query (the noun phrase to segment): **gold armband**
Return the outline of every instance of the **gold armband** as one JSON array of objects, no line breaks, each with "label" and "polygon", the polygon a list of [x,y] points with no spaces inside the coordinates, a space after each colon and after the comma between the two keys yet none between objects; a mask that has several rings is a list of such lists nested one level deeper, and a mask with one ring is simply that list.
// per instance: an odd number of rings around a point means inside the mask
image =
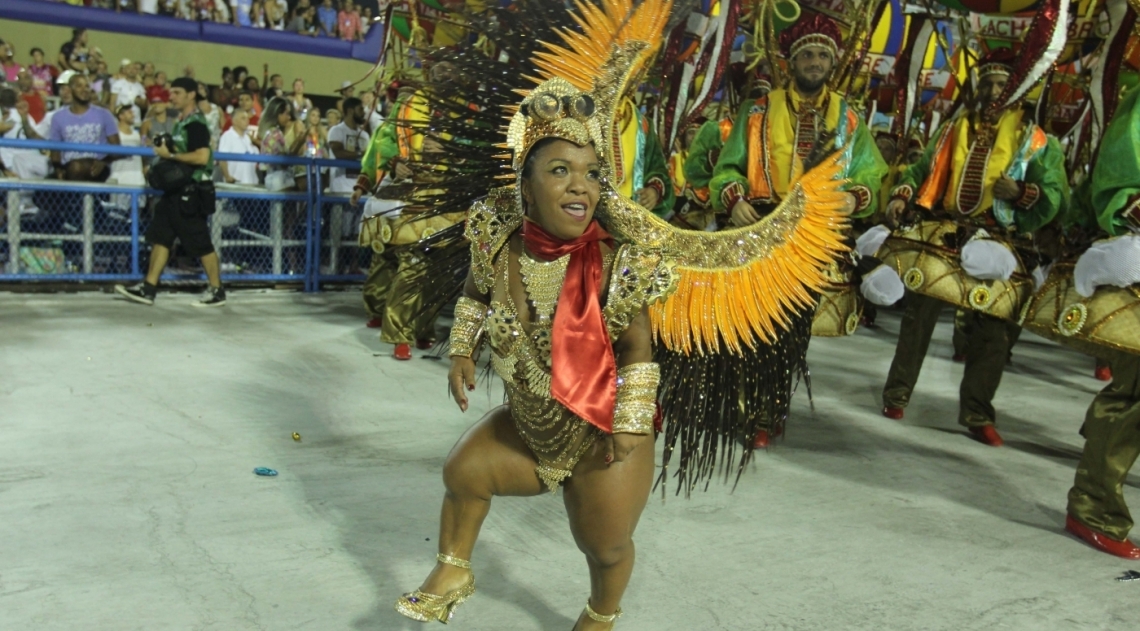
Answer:
[{"label": "gold armband", "polygon": [[488,307],[480,302],[464,296],[459,298],[454,313],[454,319],[450,336],[450,356],[473,357],[481,340],[484,330],[483,326],[488,312]]},{"label": "gold armband", "polygon": [[660,369],[657,363],[644,362],[627,366],[619,369],[613,425],[613,433],[650,434],[654,428],[654,418],[656,414],[658,384],[660,379]]}]

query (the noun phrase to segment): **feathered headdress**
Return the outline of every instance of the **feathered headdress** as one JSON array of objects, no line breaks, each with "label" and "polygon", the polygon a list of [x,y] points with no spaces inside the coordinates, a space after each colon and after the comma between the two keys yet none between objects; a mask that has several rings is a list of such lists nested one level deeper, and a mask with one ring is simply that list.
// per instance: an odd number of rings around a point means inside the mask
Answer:
[{"label": "feathered headdress", "polygon": [[[678,292],[651,310],[654,330],[668,349],[679,352],[741,352],[760,343],[773,343],[789,323],[788,313],[814,304],[814,294],[829,284],[823,268],[845,249],[841,232],[846,225],[838,159],[832,157],[793,185],[786,200],[762,222],[749,227],[713,233],[690,231],[675,227],[608,187],[597,214],[615,238],[660,252],[675,262],[680,281]],[[594,140],[604,172],[610,172],[620,153],[620,104],[634,93],[657,54],[673,1],[667,0],[602,0],[599,6],[577,2],[579,31],[559,30],[563,44],[546,44],[547,51],[536,53],[539,86],[530,91],[511,122],[509,141],[518,170],[522,159],[538,140],[556,135],[581,145],[595,123],[600,131],[601,144]],[[574,114],[579,99],[593,98],[594,112],[584,118]],[[812,20],[814,33],[828,29]]]}]

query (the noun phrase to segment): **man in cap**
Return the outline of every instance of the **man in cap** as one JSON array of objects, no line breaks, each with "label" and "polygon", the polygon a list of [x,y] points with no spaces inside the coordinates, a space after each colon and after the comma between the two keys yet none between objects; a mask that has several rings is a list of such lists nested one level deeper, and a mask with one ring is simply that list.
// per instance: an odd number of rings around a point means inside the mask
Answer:
[{"label": "man in cap", "polygon": [[730,214],[734,225],[745,226],[757,222],[782,201],[794,176],[801,171],[803,160],[823,133],[836,133],[836,142],[853,142],[850,161],[845,170],[850,183],[848,193],[854,197],[854,217],[865,217],[874,211],[877,190],[887,168],[867,128],[841,95],[827,86],[837,61],[841,44],[839,29],[830,18],[817,14],[801,20],[781,34],[780,43],[792,76],[791,84],[743,104],[736,118],[737,123],[724,143],[710,185],[714,207]]},{"label": "man in cap", "polygon": [[[1007,240],[1030,233],[1052,221],[1068,195],[1063,153],[1057,141],[1031,122],[1017,103],[1001,108],[1000,101],[1009,81],[1015,56],[1011,49],[998,49],[986,55],[979,64],[977,89],[969,108],[943,125],[932,138],[922,158],[907,168],[887,207],[888,220],[895,221],[912,205],[922,215],[933,218],[949,216],[967,231],[986,230],[989,235]],[[1019,327],[979,311],[966,312],[965,369],[960,390],[959,422],[978,440],[994,447],[1004,444],[994,425],[996,417],[992,402]],[[915,292],[908,292],[907,308],[902,320],[897,348],[883,393],[883,416],[901,420],[917,379],[934,329],[945,302]],[[1024,177],[1016,180],[1008,174],[1017,159],[1023,163]],[[1011,207],[1013,223],[1006,224],[994,209]]]},{"label": "man in cap", "polygon": [[[868,129],[842,96],[827,86],[839,57],[841,38],[838,27],[830,18],[817,14],[802,19],[781,34],[780,45],[791,75],[790,84],[744,102],[723,145],[710,182],[710,194],[714,210],[729,214],[731,223],[738,227],[752,225],[774,210],[787,194],[792,181],[803,171],[803,161],[818,143],[833,134],[835,147],[850,145],[850,158],[844,166],[848,194],[854,217],[866,217],[874,212],[878,190],[887,168]],[[815,311],[813,306],[795,315],[796,322],[776,344],[795,346],[787,351],[787,356],[803,356],[810,333],[795,334],[790,331],[808,330]],[[780,419],[762,418],[761,423],[770,428],[759,431],[754,444],[758,447],[767,447],[769,439],[781,432]]]},{"label": "man in cap", "polygon": [[214,160],[208,123],[197,107],[197,81],[182,76],[170,84],[170,106],[179,116],[167,143],[156,144],[154,151],[157,157],[191,166],[190,183],[179,189],[164,192],[155,207],[155,213],[146,233],[146,239],[152,246],[148,268],[144,282],[131,287],[116,285],[116,292],[135,302],[153,306],[161,274],[169,259],[176,240],[180,241],[186,253],[201,260],[209,285],[201,299],[191,304],[197,307],[220,307],[226,303],[226,295],[220,279],[220,262],[211,240],[207,218],[214,210],[215,195],[212,181]]}]

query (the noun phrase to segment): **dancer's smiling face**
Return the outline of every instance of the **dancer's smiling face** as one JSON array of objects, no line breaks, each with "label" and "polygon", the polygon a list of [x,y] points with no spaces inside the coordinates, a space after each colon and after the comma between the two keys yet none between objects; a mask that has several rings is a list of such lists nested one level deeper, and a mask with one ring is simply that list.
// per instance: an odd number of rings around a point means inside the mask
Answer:
[{"label": "dancer's smiling face", "polygon": [[562,139],[552,139],[539,142],[531,151],[523,167],[521,187],[528,217],[551,235],[563,240],[573,240],[584,233],[593,218],[600,195],[600,162],[592,144],[581,146]]}]

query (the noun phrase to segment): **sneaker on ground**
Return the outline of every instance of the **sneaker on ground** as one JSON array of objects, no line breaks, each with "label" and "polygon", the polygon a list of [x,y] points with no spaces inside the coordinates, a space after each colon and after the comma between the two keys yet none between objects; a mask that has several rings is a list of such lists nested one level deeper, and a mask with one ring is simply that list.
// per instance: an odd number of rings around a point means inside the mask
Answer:
[{"label": "sneaker on ground", "polygon": [[218,288],[208,287],[199,300],[190,304],[195,307],[219,307],[226,304],[226,296],[224,288]]},{"label": "sneaker on ground", "polygon": [[129,287],[119,284],[115,285],[114,290],[119,294],[134,302],[147,305],[153,305],[155,300],[156,292],[147,288],[145,284],[141,282],[133,286]]}]

